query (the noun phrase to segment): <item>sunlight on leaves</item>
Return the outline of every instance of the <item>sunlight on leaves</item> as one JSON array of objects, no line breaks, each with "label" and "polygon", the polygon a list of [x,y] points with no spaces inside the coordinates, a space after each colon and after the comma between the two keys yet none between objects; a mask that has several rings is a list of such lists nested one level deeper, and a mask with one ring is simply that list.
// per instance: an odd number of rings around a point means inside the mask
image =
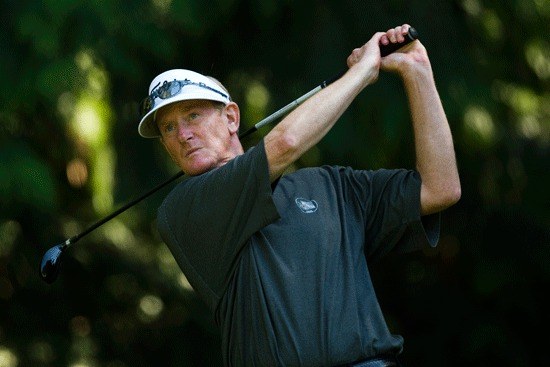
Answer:
[{"label": "sunlight on leaves", "polygon": [[84,49],[79,52],[78,53],[75,57],[75,61],[77,65],[82,71],[87,71],[94,67],[94,62],[92,56],[92,51],[88,49]]},{"label": "sunlight on leaves", "polygon": [[509,105],[516,113],[520,114],[531,113],[539,107],[538,98],[534,91],[525,87],[497,81],[494,85],[501,100]]},{"label": "sunlight on leaves", "polygon": [[172,0],[152,0],[152,3],[155,8],[158,12],[162,14],[166,14],[170,9],[171,3],[172,5]]},{"label": "sunlight on leaves", "polygon": [[181,271],[174,258],[166,245],[163,244],[157,247],[156,254],[156,258],[161,272],[172,279],[177,279]]},{"label": "sunlight on leaves", "polygon": [[[71,133],[75,135],[77,144],[80,148],[81,153],[87,154],[90,165],[89,173],[83,169],[85,165],[80,164],[72,166],[72,177],[69,173],[69,165],[66,169],[69,182],[74,186],[82,183],[82,179],[90,177],[94,207],[98,213],[105,214],[112,210],[114,200],[113,195],[115,153],[110,142],[110,134],[112,119],[112,108],[109,103],[108,98],[109,81],[106,73],[95,60],[92,50],[83,49],[75,57],[75,62],[86,77],[86,82],[76,94],[63,94],[58,101],[58,109],[65,115],[69,115]],[[84,162],[80,158],[77,162]]]},{"label": "sunlight on leaves", "polygon": [[184,289],[189,291],[193,291],[193,288],[189,282],[186,276],[182,273],[181,273],[178,279],[178,284]]},{"label": "sunlight on leaves", "polygon": [[241,132],[251,127],[256,123],[265,118],[268,113],[267,109],[271,100],[271,95],[269,90],[266,86],[261,73],[255,74],[239,71],[234,71],[224,82],[232,96],[233,100],[238,101],[241,112]]},{"label": "sunlight on leaves", "polygon": [[18,236],[22,233],[22,229],[20,224],[16,221],[12,220],[5,221],[7,222],[0,223],[0,256],[9,256],[12,248]]},{"label": "sunlight on leaves", "polygon": [[88,360],[80,360],[70,365],[70,367],[94,367],[98,366],[93,362]]},{"label": "sunlight on leaves", "polygon": [[70,326],[69,324],[70,329],[74,336],[85,337],[89,335],[91,331],[91,327],[90,320],[86,317],[81,315],[73,317],[70,321]]},{"label": "sunlight on leaves", "polygon": [[11,350],[5,347],[1,346],[0,347],[0,367],[17,367],[19,363],[19,360],[16,354]]},{"label": "sunlight on leaves", "polygon": [[538,13],[542,16],[546,17],[550,17],[550,1],[546,0],[534,0],[534,3]]},{"label": "sunlight on leaves", "polygon": [[125,253],[132,254],[136,254],[133,250],[136,245],[136,239],[132,231],[125,225],[123,221],[116,218],[112,220],[105,224],[102,231],[104,234],[117,248]]},{"label": "sunlight on leaves", "polygon": [[535,116],[531,115],[525,115],[520,118],[518,122],[518,128],[520,133],[527,138],[534,139],[542,135],[543,131],[543,128],[539,120]]},{"label": "sunlight on leaves", "polygon": [[258,81],[254,81],[248,88],[246,97],[246,101],[252,109],[256,109],[261,110],[265,109],[268,103],[269,99],[269,92],[263,84]]},{"label": "sunlight on leaves", "polygon": [[550,44],[541,41],[536,40],[527,43],[525,50],[525,56],[527,61],[529,65],[541,80],[545,80],[550,78]]},{"label": "sunlight on leaves", "polygon": [[245,99],[246,103],[246,115],[253,121],[257,122],[261,120],[266,113],[266,111],[270,96],[269,97],[269,92],[265,86],[257,80],[253,80],[247,88]]},{"label": "sunlight on leaves", "polygon": [[478,0],[463,0],[462,2],[462,6],[465,11],[470,15],[474,17],[476,17],[480,15],[482,10],[482,8]]},{"label": "sunlight on leaves", "polygon": [[485,10],[482,21],[485,29],[485,34],[490,40],[495,41],[500,41],[504,35],[503,30],[503,26],[501,20],[495,12],[491,10]]},{"label": "sunlight on leaves", "polygon": [[75,358],[81,363],[88,366],[94,366],[92,359],[97,355],[98,351],[98,346],[96,342],[92,338],[88,336],[84,337],[75,336],[72,341],[71,351]]},{"label": "sunlight on leaves", "polygon": [[149,294],[141,298],[139,302],[139,315],[141,320],[145,322],[149,322],[153,321],[159,317],[164,308],[164,304],[162,300],[158,297],[154,295]]},{"label": "sunlight on leaves", "polygon": [[497,98],[510,107],[516,115],[516,127],[518,132],[525,137],[531,139],[536,139],[546,143],[550,142],[550,107],[550,94],[538,95],[531,89],[526,87],[500,81],[496,81],[493,86]]},{"label": "sunlight on leaves", "polygon": [[93,204],[98,213],[105,214],[109,213],[112,210],[114,202],[113,192],[114,188],[114,174],[115,150],[109,145],[105,145],[101,149],[97,149],[94,161],[93,160],[94,168],[92,178],[94,192],[93,193]]},{"label": "sunlight on leaves", "polygon": [[79,100],[74,112],[74,115],[72,123],[75,131],[86,143],[92,144],[99,138],[102,133],[102,116],[98,113],[97,102],[83,95]]},{"label": "sunlight on leaves", "polygon": [[65,92],[60,95],[57,101],[57,110],[66,121],[70,120],[73,113],[75,109],[76,99],[73,93],[69,92]]},{"label": "sunlight on leaves", "polygon": [[465,126],[470,135],[483,145],[490,145],[494,142],[495,136],[495,126],[491,116],[487,110],[480,106],[469,106],[466,110],[464,117]]},{"label": "sunlight on leaves", "polygon": [[55,358],[55,353],[53,348],[51,344],[42,340],[38,340],[31,343],[29,347],[29,356],[32,360],[37,362],[42,365],[46,365],[51,363]]}]

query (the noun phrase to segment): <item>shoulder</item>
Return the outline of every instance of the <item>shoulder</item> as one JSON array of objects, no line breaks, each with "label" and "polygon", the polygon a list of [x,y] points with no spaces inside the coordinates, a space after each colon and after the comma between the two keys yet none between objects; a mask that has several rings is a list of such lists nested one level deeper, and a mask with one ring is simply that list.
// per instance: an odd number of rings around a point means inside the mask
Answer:
[{"label": "shoulder", "polygon": [[303,168],[296,171],[289,175],[290,182],[302,183],[319,186],[323,185],[326,187],[330,186],[337,190],[350,193],[360,194],[361,197],[367,194],[378,195],[388,191],[396,194],[405,192],[410,193],[415,193],[419,190],[421,183],[419,174],[415,170],[399,169],[390,169],[362,170],[347,166],[328,165],[317,167]]},{"label": "shoulder", "polygon": [[197,215],[195,211],[201,208],[201,212],[206,212],[210,207],[218,208],[221,204],[230,206],[239,201],[243,195],[251,195],[256,192],[270,190],[267,163],[263,143],[260,143],[220,167],[196,176],[188,177],[174,187],[164,200],[159,210],[180,215]]},{"label": "shoulder", "polygon": [[342,182],[361,178],[368,181],[373,179],[374,177],[384,175],[386,174],[385,170],[359,170],[349,166],[329,165],[323,165],[318,167],[309,167],[300,169],[292,173],[292,175],[303,178],[327,180],[334,182]]}]

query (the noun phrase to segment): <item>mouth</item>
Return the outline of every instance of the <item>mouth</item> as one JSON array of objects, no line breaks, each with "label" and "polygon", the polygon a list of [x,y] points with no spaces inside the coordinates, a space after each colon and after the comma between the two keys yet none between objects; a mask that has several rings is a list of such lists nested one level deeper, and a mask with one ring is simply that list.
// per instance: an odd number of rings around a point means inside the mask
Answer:
[{"label": "mouth", "polygon": [[188,157],[195,153],[196,152],[201,149],[200,147],[196,147],[196,148],[189,149],[186,153],[185,156]]}]

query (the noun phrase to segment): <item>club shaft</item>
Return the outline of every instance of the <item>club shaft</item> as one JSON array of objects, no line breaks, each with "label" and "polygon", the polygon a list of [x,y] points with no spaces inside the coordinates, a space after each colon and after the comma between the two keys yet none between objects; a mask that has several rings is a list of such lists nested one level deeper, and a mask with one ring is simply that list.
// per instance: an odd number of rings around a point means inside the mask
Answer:
[{"label": "club shaft", "polygon": [[257,123],[251,128],[239,135],[241,139],[251,134],[256,131],[262,127],[275,121],[281,118],[291,111],[318,92],[342,76],[344,72],[341,72],[334,77],[326,80],[305,94],[298,98],[288,104]]},{"label": "club shaft", "polygon": [[164,182],[162,182],[139,197],[126,204],[110,214],[95,223],[82,232],[72,237],[64,243],[68,246],[73,244],[81,238],[97,228],[103,224],[109,221],[125,211],[130,208],[134,206],[146,198],[150,196],[175,180],[184,175],[181,171],[176,174]]},{"label": "club shaft", "polygon": [[[139,197],[126,204],[110,214],[95,223],[82,232],[72,237],[65,241],[66,247],[70,246],[86,235],[130,208],[134,206],[143,200],[184,175],[184,172],[180,171],[169,179],[153,188]],[[275,121],[283,116],[328,85],[338,78],[332,78],[329,83],[328,81],[324,81],[318,86],[274,113],[257,123],[251,128],[240,134],[238,138],[243,138],[253,133],[263,126],[264,126]]]},{"label": "club shaft", "polygon": [[[255,132],[262,127],[275,121],[281,118],[321,90],[340,78],[347,71],[345,70],[326,80],[308,92],[260,121],[250,128],[239,135],[241,139]],[[161,183],[145,193],[98,221],[82,232],[66,240],[63,247],[67,247],[73,244],[86,235],[94,230],[140,202],[184,175],[184,172],[179,172],[166,181]],[[414,28],[410,28],[409,32],[405,37],[405,42],[400,44],[381,45],[380,47],[382,56],[385,56],[393,52],[418,38],[418,34]]]},{"label": "club shaft", "polygon": [[[284,116],[312,96],[344,75],[347,70],[346,69],[331,78],[324,81],[316,87],[307,93],[293,101],[257,123],[251,128],[244,132],[238,137],[243,138],[255,132],[262,127],[273,122],[278,119]],[[384,57],[392,53],[415,40],[418,38],[418,34],[416,30],[411,27],[406,35],[404,35],[405,41],[402,43],[396,44],[380,45],[381,56]]]}]

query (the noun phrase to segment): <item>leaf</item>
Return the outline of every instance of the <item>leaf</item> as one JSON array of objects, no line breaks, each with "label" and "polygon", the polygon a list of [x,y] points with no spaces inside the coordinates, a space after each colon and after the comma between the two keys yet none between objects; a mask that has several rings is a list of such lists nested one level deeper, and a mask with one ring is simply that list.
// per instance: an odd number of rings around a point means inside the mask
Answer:
[{"label": "leaf", "polygon": [[0,146],[0,155],[2,158],[0,165],[0,192],[6,201],[4,209],[16,206],[25,205],[47,211],[51,211],[55,208],[57,195],[56,187],[54,179],[50,169],[47,164],[40,159],[24,142],[18,141],[10,141]]}]

